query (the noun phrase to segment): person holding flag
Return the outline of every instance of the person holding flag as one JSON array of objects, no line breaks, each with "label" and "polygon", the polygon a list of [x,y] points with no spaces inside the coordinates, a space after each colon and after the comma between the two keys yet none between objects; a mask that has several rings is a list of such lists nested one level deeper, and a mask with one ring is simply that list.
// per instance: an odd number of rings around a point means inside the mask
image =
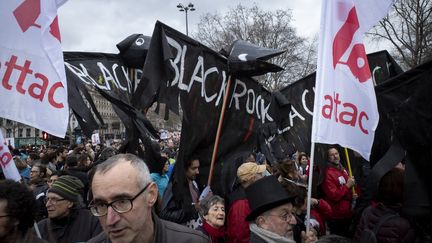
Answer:
[{"label": "person holding flag", "polygon": [[[309,167],[313,168],[315,143],[337,144],[358,152],[364,159],[369,160],[375,132],[378,125],[379,117],[373,82],[362,39],[363,34],[385,16],[394,1],[390,0],[375,1],[371,0],[331,0],[322,2],[322,6],[317,68],[312,130],[311,163]],[[307,219],[310,219],[312,172],[310,169],[309,178],[308,205]],[[351,187],[354,183],[346,177],[338,175],[339,184]]]},{"label": "person holding flag", "polygon": [[352,189],[355,185],[355,181],[353,177],[349,177],[347,172],[340,162],[340,156],[337,148],[333,146],[327,150],[327,159],[328,157],[327,167],[324,172],[324,179],[321,188],[324,193],[324,199],[328,202],[332,209],[332,213],[327,221],[328,226],[331,234],[334,234],[348,237],[352,236],[350,230],[351,222],[353,214],[352,207],[352,202],[356,199],[357,195],[352,193]]}]

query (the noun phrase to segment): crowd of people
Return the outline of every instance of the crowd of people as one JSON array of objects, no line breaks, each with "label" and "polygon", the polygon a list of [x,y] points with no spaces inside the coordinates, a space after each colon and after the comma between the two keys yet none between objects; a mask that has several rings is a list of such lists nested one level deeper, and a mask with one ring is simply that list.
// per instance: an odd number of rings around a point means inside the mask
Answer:
[{"label": "crowd of people", "polygon": [[311,206],[310,219],[307,221],[307,205],[309,158],[307,154],[299,152],[272,165],[261,159],[257,162],[254,152],[237,167],[235,182],[230,192],[225,195],[214,195],[210,187],[198,185],[197,177],[200,172],[200,157],[194,156],[184,164],[184,176],[188,184],[190,201],[175,200],[172,176],[178,148],[178,139],[166,138],[159,143],[164,164],[161,171],[150,173],[147,162],[135,155],[118,153],[120,143],[109,146],[87,144],[70,147],[56,146],[33,148],[11,149],[13,158],[22,178],[21,183],[0,179],[0,242],[98,242],[279,242],[371,242],[369,236],[380,242],[425,242],[408,218],[401,211],[404,187],[404,170],[401,164],[385,174],[379,182],[379,195],[360,214],[359,220],[355,220],[354,214],[359,213],[353,202],[363,195],[354,177],[350,176],[342,164],[338,148],[330,147],[327,152],[327,165],[322,182],[319,186],[320,195],[310,201]]}]

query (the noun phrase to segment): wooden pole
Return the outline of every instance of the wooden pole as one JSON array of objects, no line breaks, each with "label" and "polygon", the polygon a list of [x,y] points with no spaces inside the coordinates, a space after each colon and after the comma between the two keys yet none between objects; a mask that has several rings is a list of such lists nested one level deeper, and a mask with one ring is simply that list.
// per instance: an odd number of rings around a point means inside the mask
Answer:
[{"label": "wooden pole", "polygon": [[212,155],[208,180],[207,185],[208,186],[210,186],[212,181],[213,173],[214,169],[214,165],[218,148],[220,138],[223,122],[226,107],[229,94],[229,90],[231,85],[231,81],[232,75],[229,75],[227,84],[225,90],[225,95],[224,97],[220,115],[218,125],[215,141],[215,143]]},{"label": "wooden pole", "polygon": [[[345,152],[345,154],[347,161],[347,165],[349,176],[352,177],[353,175],[352,176],[352,171],[349,157],[348,150],[347,148],[344,148]],[[355,189],[353,186],[352,189],[353,195],[356,195]]]}]

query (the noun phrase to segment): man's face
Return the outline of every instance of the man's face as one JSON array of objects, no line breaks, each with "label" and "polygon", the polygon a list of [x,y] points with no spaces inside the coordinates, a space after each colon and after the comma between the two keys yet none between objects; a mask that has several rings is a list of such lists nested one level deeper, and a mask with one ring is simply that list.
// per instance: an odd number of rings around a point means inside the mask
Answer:
[{"label": "man's face", "polygon": [[328,150],[328,158],[329,162],[336,164],[339,164],[340,162],[340,158],[338,150],[334,148],[332,148]]},{"label": "man's face", "polygon": [[68,154],[68,150],[66,149],[64,149],[61,154],[61,156],[63,159],[64,160],[65,160]]},{"label": "man's face", "polygon": [[[158,196],[157,186],[153,183],[141,194],[132,202],[133,204],[131,211],[124,213],[117,213],[112,207],[108,207],[107,215],[99,217],[100,222],[105,232],[113,243],[126,242],[142,242],[152,233],[153,223],[151,212],[151,208],[154,204]],[[93,201],[101,203],[110,203],[116,200],[123,199],[131,199],[141,191],[145,185],[138,185],[138,172],[128,163],[120,163],[104,173],[97,172],[94,176],[92,183],[92,188],[94,197]]]},{"label": "man's face", "polygon": [[199,160],[196,159],[192,161],[190,166],[188,168],[186,172],[186,176],[188,180],[195,180],[197,175],[199,174],[199,167],[200,165]]},{"label": "man's face", "polygon": [[34,166],[31,168],[30,175],[30,179],[33,180],[34,180],[40,177],[40,168],[36,166]]},{"label": "man's face", "polygon": [[66,200],[56,193],[50,192],[47,195],[46,202],[46,206],[48,213],[48,218],[53,219],[58,218],[62,218],[69,215],[70,212],[72,207],[73,207],[73,203],[70,201]]},{"label": "man's face", "polygon": [[259,216],[263,218],[259,219],[262,223],[258,226],[267,230],[289,239],[293,239],[293,227],[297,222],[293,213],[293,207],[291,203],[288,203],[272,209]]},{"label": "man's face", "polygon": [[[3,199],[0,199],[0,242],[4,242],[4,239],[5,241],[7,237],[14,233],[15,228],[14,219],[13,219],[10,217],[5,215],[9,215],[8,214],[6,210],[7,205],[7,201]],[[1,217],[4,216],[6,217]]]},{"label": "man's face", "polygon": [[167,141],[167,145],[169,148],[173,148],[174,146],[174,144],[172,140],[171,139]]}]

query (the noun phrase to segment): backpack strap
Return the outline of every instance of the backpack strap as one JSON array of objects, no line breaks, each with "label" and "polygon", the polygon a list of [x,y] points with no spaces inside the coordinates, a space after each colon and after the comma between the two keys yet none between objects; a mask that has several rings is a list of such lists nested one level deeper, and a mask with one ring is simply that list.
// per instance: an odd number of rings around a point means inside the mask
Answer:
[{"label": "backpack strap", "polygon": [[378,232],[382,225],[387,221],[392,218],[399,217],[399,215],[397,214],[388,214],[386,215],[380,219],[373,229],[373,232],[376,236]]}]

